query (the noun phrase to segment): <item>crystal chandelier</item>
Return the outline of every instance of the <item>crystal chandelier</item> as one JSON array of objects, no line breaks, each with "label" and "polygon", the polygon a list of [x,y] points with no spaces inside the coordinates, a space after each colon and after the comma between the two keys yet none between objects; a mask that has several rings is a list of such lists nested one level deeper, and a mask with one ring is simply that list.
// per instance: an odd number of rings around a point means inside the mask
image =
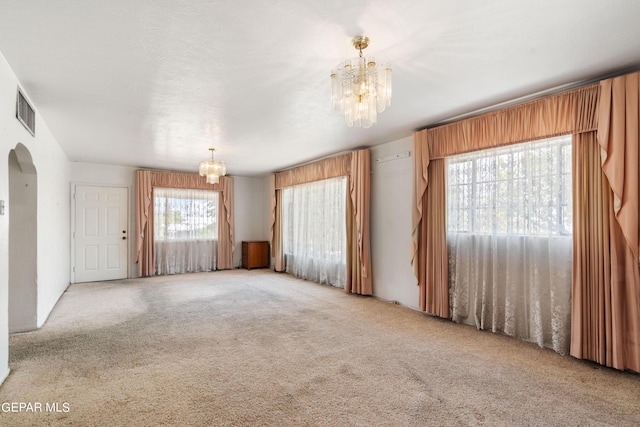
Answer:
[{"label": "crystal chandelier", "polygon": [[211,159],[202,161],[199,164],[199,176],[206,176],[206,182],[210,184],[215,184],[219,183],[219,176],[226,176],[226,167],[224,162],[214,161],[214,154],[215,148],[209,148],[209,151],[211,151]]},{"label": "crystal chandelier", "polygon": [[348,126],[368,128],[377,121],[377,113],[383,112],[390,104],[392,92],[391,85],[391,69],[388,64],[376,62],[374,57],[363,58],[362,50],[368,46],[370,40],[364,36],[359,36],[352,39],[352,43],[359,52],[359,57],[349,59],[341,63],[331,72],[332,90],[332,100],[334,109],[343,111]]}]

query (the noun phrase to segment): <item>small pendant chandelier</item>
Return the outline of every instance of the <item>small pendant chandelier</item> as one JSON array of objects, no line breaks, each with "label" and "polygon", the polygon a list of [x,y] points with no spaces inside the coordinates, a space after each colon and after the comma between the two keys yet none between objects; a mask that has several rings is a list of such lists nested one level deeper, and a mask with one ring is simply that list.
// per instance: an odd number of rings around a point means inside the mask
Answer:
[{"label": "small pendant chandelier", "polygon": [[211,153],[211,159],[202,161],[199,164],[199,176],[206,176],[206,182],[210,184],[218,184],[220,176],[226,176],[226,167],[224,162],[219,162],[214,160],[214,154],[215,148],[208,148]]},{"label": "small pendant chandelier", "polygon": [[359,36],[352,39],[352,43],[359,52],[359,57],[349,59],[341,63],[331,72],[332,90],[332,101],[334,109],[343,111],[348,127],[352,126],[367,128],[377,122],[377,113],[383,112],[390,104],[392,92],[391,85],[391,68],[388,64],[376,62],[374,57],[363,57],[362,50],[368,46],[370,40],[364,36]]}]

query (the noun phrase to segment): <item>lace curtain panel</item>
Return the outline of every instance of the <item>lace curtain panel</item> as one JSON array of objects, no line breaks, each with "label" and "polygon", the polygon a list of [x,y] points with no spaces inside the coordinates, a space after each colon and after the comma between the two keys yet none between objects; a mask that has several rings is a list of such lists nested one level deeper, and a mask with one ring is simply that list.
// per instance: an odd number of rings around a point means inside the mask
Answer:
[{"label": "lace curtain panel", "polygon": [[337,287],[344,288],[346,279],[346,177],[340,177],[283,188],[282,208],[283,249],[287,272],[298,277]]},{"label": "lace curtain panel", "polygon": [[162,188],[155,187],[153,192],[154,196],[154,230],[155,262],[156,274],[161,275],[194,272],[212,271],[216,269],[218,229],[217,225],[219,192],[215,191],[186,189]]},{"label": "lace curtain panel", "polygon": [[448,158],[447,187],[447,241],[449,256],[449,276],[451,313],[454,321],[513,336],[565,354],[569,352],[570,338],[572,240],[571,136],[519,144],[452,157]]}]

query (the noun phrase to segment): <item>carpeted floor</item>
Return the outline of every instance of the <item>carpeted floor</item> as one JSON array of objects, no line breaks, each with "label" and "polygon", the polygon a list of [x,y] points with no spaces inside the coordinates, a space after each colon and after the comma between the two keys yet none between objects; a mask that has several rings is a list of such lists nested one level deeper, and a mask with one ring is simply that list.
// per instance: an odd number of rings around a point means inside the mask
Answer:
[{"label": "carpeted floor", "polygon": [[[10,376],[0,388],[0,425],[62,425],[93,426],[196,425],[409,426],[483,425],[640,425],[640,376],[565,357],[524,342],[459,325],[371,298],[346,295],[343,291],[263,270],[243,271],[228,271],[73,285],[66,291],[42,330],[10,337]],[[14,413],[11,403],[32,405]]]}]

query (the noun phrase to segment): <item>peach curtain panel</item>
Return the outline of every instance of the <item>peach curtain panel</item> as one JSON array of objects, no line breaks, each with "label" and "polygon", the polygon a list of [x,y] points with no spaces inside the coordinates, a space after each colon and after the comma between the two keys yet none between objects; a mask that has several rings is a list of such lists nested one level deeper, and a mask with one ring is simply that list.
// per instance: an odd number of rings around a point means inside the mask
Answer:
[{"label": "peach curtain panel", "polygon": [[639,230],[640,186],[639,165],[640,161],[639,148],[640,126],[640,72],[602,81],[601,86],[598,130],[597,137],[602,150],[602,167],[614,194],[614,209],[616,218],[636,260],[640,263],[640,235]]},{"label": "peach curtain panel", "polygon": [[275,239],[276,215],[277,199],[275,185],[275,176],[273,173],[270,177],[270,224],[270,235],[269,240],[271,251],[271,256],[274,257],[275,256],[274,243]]},{"label": "peach curtain panel", "polygon": [[281,209],[282,205],[282,198],[283,194],[281,189],[274,190],[274,201],[279,209],[273,211],[275,212],[274,219],[273,238],[272,247],[272,255],[274,258],[274,270],[278,272],[284,272],[285,268],[283,247],[282,220],[282,213]]},{"label": "peach curtain panel", "polygon": [[282,205],[282,189],[276,189],[275,183],[276,181],[276,175],[271,175],[270,179],[271,203],[270,236],[271,255],[274,263],[274,270],[277,272],[285,271],[282,235],[282,213],[281,209]]},{"label": "peach curtain panel", "polygon": [[213,184],[220,187],[219,211],[218,230],[218,249],[217,270],[233,269],[234,230],[234,211],[233,213],[234,200],[233,179],[225,176],[219,178],[219,184]]},{"label": "peach curtain panel", "polygon": [[365,149],[308,164],[282,172],[276,173],[273,179],[273,188],[271,212],[272,244],[275,267],[275,271],[285,271],[282,250],[281,208],[282,204],[281,190],[286,187],[316,181],[344,176],[349,176],[349,185],[347,197],[347,230],[352,230],[347,232],[347,282],[345,286],[345,291],[358,294],[371,295],[373,291],[371,268],[370,239],[370,151]]},{"label": "peach curtain panel", "polygon": [[281,210],[282,202],[282,190],[276,190],[275,183],[275,175],[271,175],[270,180],[271,203],[270,234],[271,257],[273,258],[274,266],[274,271],[281,272],[285,270],[283,249],[282,232],[282,214]]},{"label": "peach curtain panel", "polygon": [[639,267],[614,215],[613,195],[608,180],[601,167],[601,155],[595,131],[573,136],[573,183],[574,229],[571,348],[571,355],[619,369],[631,369],[640,373],[640,276]]},{"label": "peach curtain panel", "polygon": [[[445,295],[448,284],[443,279],[446,275],[447,267],[446,242],[441,248],[444,252],[435,260],[421,255],[421,250],[426,254],[425,244],[431,252],[441,247],[438,242],[430,239],[440,239],[442,234],[446,237],[446,223],[438,218],[431,218],[430,214],[440,215],[437,207],[431,207],[429,213],[425,207],[431,177],[429,170],[434,160],[457,154],[572,133],[578,133],[596,130],[598,122],[598,109],[599,85],[595,84],[574,90],[438,127],[417,132],[414,136],[414,177],[412,217],[412,266],[421,288],[421,307],[430,307],[430,302],[423,303],[423,299],[438,295]],[[437,189],[433,195],[429,196],[433,201],[437,201],[440,192],[444,203],[444,189]],[[431,263],[440,262],[444,265],[433,265],[429,268],[420,264],[427,261]],[[435,226],[443,227],[436,233]],[[433,289],[434,285],[441,289]]]},{"label": "peach curtain panel", "polygon": [[619,369],[631,369],[640,373],[640,237],[638,212],[640,208],[639,144],[640,134],[640,72],[601,81],[600,86],[597,137],[598,152],[594,147],[589,154],[590,161],[577,161],[577,167],[596,169],[599,159],[603,176],[594,172],[589,177],[593,182],[583,177],[584,173],[578,173],[575,191],[583,202],[576,205],[574,215],[577,228],[574,235],[581,252],[574,255],[574,292],[571,354]]},{"label": "peach curtain panel", "polygon": [[373,293],[371,269],[370,238],[370,214],[369,210],[370,204],[370,150],[359,150],[351,154],[351,172],[349,180],[349,193],[347,199],[347,239],[348,243],[347,258],[347,271],[345,291],[358,294],[369,295]]},{"label": "peach curtain panel", "polygon": [[208,184],[205,177],[194,174],[145,170],[136,170],[136,260],[139,276],[155,275],[153,236],[153,187],[203,189],[221,192],[219,224],[218,258],[217,263],[218,269],[233,268],[234,227],[233,202],[233,179],[229,177],[220,177],[220,184]]},{"label": "peach curtain panel", "polygon": [[138,276],[149,276],[155,274],[153,235],[153,227],[149,225],[153,218],[152,188],[151,171],[137,170],[136,173],[136,262],[138,265]]},{"label": "peach curtain panel", "polygon": [[414,164],[413,170],[414,176],[412,198],[412,255],[411,262],[416,278],[420,278],[419,271],[418,252],[420,247],[425,244],[419,241],[422,237],[420,232],[423,224],[423,219],[427,217],[423,215],[424,195],[428,185],[429,153],[426,141],[426,132],[419,132],[414,134],[413,145],[413,158]]},{"label": "peach curtain panel", "polygon": [[275,174],[275,189],[279,189],[305,183],[337,177],[350,175],[351,161],[351,153],[342,155],[331,158],[318,161],[281,172]]},{"label": "peach curtain panel", "polygon": [[427,221],[421,222],[418,232],[420,239],[417,255],[418,263],[418,279],[420,290],[419,303],[420,309],[434,315],[445,318],[449,318],[448,256],[446,234],[446,159],[437,159],[430,162],[427,181],[429,184],[424,193],[422,210]]},{"label": "peach curtain panel", "polygon": [[411,263],[420,288],[419,299],[419,306],[421,310],[440,317],[449,318],[448,262],[447,257],[446,234],[446,211],[445,162],[443,158],[430,161],[428,147],[426,143],[426,133],[420,132],[414,135],[413,147],[414,159],[414,175],[412,219],[413,223],[412,242],[412,256]]}]

